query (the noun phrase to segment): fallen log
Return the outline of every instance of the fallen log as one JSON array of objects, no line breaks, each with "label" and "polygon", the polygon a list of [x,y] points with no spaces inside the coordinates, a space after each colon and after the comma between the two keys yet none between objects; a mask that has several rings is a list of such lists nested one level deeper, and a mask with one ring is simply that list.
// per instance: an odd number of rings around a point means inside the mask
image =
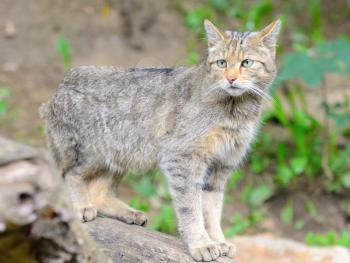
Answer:
[{"label": "fallen log", "polygon": [[61,179],[56,172],[50,159],[44,151],[38,150],[0,137],[0,262],[4,263],[23,262],[107,262],[105,257],[78,222],[74,218],[70,202],[66,199],[66,195],[61,183]]},{"label": "fallen log", "polygon": [[[152,263],[158,262],[161,263],[194,263],[193,259],[190,257],[183,243],[178,239],[176,237],[153,231],[146,228],[134,225],[128,225],[119,221],[108,218],[98,218],[95,220],[84,224],[84,225],[107,256],[113,260],[113,262],[133,263],[137,262]],[[233,260],[226,257],[222,257],[213,262],[233,263]]]},{"label": "fallen log", "polygon": [[[73,211],[62,184],[60,177],[53,167],[52,163],[45,152],[6,139],[0,137],[0,263],[24,262],[91,262],[103,263],[110,262],[126,262],[130,263],[143,262],[179,262],[183,263],[194,262],[188,254],[183,244],[177,238],[134,225],[128,225],[113,219],[99,218],[91,222],[83,224],[75,220]],[[215,262],[233,262],[227,258],[221,258]]]}]

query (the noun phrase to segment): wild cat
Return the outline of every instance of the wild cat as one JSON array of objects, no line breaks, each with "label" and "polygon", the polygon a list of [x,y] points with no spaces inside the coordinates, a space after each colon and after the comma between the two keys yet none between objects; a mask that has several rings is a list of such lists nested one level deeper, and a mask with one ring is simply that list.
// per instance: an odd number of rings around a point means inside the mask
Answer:
[{"label": "wild cat", "polygon": [[262,109],[262,101],[269,86],[276,76],[275,49],[281,22],[277,20],[258,32],[246,32],[222,31],[206,19],[204,25],[208,41],[208,54],[206,60],[194,67],[129,69],[123,70],[113,67],[84,66],[73,69],[65,78],[49,101],[41,107],[40,113],[45,125],[48,144],[55,161],[61,172],[73,203],[81,220],[86,221],[94,220],[98,213],[109,216],[130,224],[145,225],[147,218],[145,214],[132,208],[117,198],[116,191],[118,184],[128,170],[141,171],[159,168],[167,178],[177,218],[179,231],[193,258],[197,261],[212,261],[221,256],[234,257],[236,249],[233,243],[226,242],[220,224],[225,184],[232,170],[240,164],[256,134]]}]

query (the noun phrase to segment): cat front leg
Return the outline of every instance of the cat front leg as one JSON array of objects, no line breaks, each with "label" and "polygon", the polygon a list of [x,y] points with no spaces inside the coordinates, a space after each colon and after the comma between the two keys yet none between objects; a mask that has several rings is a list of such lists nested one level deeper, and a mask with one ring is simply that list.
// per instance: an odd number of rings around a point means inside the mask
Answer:
[{"label": "cat front leg", "polygon": [[227,242],[222,231],[221,224],[221,219],[224,196],[225,185],[228,178],[230,174],[230,170],[223,169],[218,166],[214,164],[210,164],[207,169],[203,181],[203,185],[202,190],[203,192],[202,197],[203,215],[206,229],[208,234],[212,240],[219,243],[221,248],[221,256],[227,256],[231,258],[235,256],[236,252],[236,248],[233,243]]},{"label": "cat front leg", "polygon": [[187,245],[191,256],[197,261],[212,261],[218,258],[221,254],[221,248],[219,244],[211,240],[205,228],[202,207],[202,184],[205,166],[186,160],[172,159],[160,166],[167,177],[170,191],[172,195],[174,207],[177,217],[179,231],[184,241]]},{"label": "cat front leg", "polygon": [[65,173],[64,178],[65,187],[68,192],[70,199],[77,214],[79,221],[86,222],[94,220],[97,216],[97,209],[93,199],[92,199],[88,190],[86,180],[84,180],[84,170],[80,167],[76,167]]}]

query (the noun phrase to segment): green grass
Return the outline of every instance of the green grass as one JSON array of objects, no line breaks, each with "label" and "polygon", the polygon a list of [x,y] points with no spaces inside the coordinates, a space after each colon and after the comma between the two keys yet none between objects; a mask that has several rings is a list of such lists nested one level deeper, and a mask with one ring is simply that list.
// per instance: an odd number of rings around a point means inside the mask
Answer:
[{"label": "green grass", "polygon": [[346,230],[345,230],[341,232],[340,233],[335,231],[328,231],[327,233],[323,234],[317,234],[310,232],[306,235],[305,240],[305,241],[308,245],[321,246],[341,246],[345,247],[350,248],[350,231]]},{"label": "green grass", "polygon": [[70,68],[72,63],[72,49],[69,40],[64,37],[60,37],[56,40],[55,45],[55,49],[61,58],[62,63],[64,67],[66,70]]},{"label": "green grass", "polygon": [[6,113],[8,109],[8,99],[10,96],[10,91],[8,87],[4,86],[0,86],[0,117]]}]

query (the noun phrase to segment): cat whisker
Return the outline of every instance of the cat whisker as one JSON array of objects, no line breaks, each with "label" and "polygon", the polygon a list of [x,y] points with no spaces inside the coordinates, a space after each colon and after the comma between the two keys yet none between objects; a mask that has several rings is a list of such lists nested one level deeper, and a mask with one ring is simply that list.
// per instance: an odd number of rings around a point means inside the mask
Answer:
[{"label": "cat whisker", "polygon": [[220,83],[214,83],[216,84],[211,85],[209,89],[208,89],[204,95],[206,96],[207,95],[215,91],[219,88],[220,88],[221,84],[220,86]]},{"label": "cat whisker", "polygon": [[271,102],[273,100],[271,96],[265,92],[257,88],[251,87],[249,87],[248,90],[259,96],[266,101]]},{"label": "cat whisker", "polygon": [[254,88],[257,89],[265,95],[263,96],[267,96],[266,97],[269,102],[275,102],[274,98],[269,94],[263,90],[262,89]]}]

